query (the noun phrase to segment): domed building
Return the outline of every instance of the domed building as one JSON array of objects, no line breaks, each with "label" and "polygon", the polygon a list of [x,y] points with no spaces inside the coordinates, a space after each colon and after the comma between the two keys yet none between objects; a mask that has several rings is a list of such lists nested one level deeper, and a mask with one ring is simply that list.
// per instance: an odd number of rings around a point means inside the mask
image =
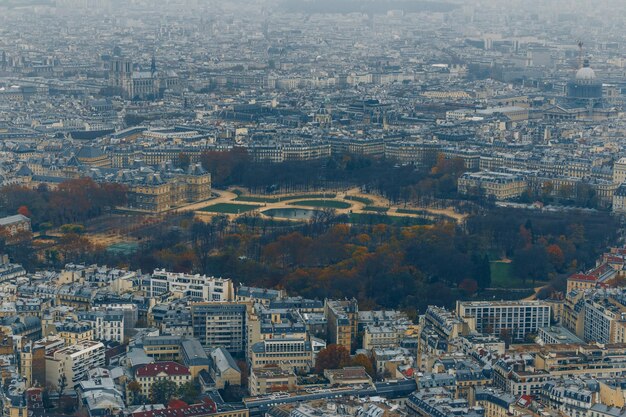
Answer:
[{"label": "domed building", "polygon": [[544,119],[551,120],[604,120],[610,118],[616,117],[618,113],[615,108],[607,106],[603,99],[603,91],[602,82],[598,80],[594,70],[590,67],[588,59],[585,59],[581,68],[578,69],[573,79],[567,83],[566,94],[564,97],[558,98],[556,104],[544,110]]},{"label": "domed building", "polygon": [[569,82],[567,86],[567,96],[569,100],[576,101],[582,101],[581,104],[587,107],[594,104],[594,102],[599,102],[602,98],[602,83],[597,80],[594,70],[589,65],[589,61],[585,59],[582,67],[576,72],[575,79]]}]

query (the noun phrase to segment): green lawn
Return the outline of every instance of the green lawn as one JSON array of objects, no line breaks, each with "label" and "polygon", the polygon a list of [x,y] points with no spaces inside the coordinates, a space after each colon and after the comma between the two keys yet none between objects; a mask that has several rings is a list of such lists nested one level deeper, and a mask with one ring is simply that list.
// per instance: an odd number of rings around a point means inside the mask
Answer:
[{"label": "green lawn", "polygon": [[355,201],[362,203],[366,205],[369,205],[373,203],[373,200],[369,199],[369,198],[354,196],[345,196],[345,198],[346,200]]},{"label": "green lawn", "polygon": [[279,201],[279,199],[277,198],[266,197],[244,196],[240,196],[235,199],[235,201],[251,202],[266,203],[274,203]]},{"label": "green lawn", "polygon": [[305,200],[289,203],[289,205],[293,205],[309,207],[334,208],[335,209],[346,209],[351,207],[351,204],[342,201],[330,200]]},{"label": "green lawn", "polygon": [[262,203],[274,203],[283,201],[287,201],[299,199],[321,199],[326,198],[331,199],[336,197],[336,193],[328,193],[326,194],[305,194],[286,196],[280,197],[258,196],[240,195],[234,200],[237,201],[249,202]]},{"label": "green lawn", "polygon": [[425,210],[421,210],[409,209],[398,208],[397,211],[399,213],[407,214],[424,215],[432,215],[432,214]]},{"label": "green lawn", "polygon": [[491,287],[496,288],[531,288],[545,284],[543,281],[537,281],[533,284],[532,280],[528,280],[526,283],[514,276],[511,263],[509,263],[498,261],[493,261],[490,263],[491,269]]},{"label": "green lawn", "polygon": [[388,207],[372,206],[367,206],[363,208],[363,210],[368,211],[370,211],[382,213],[386,213],[389,209]]},{"label": "green lawn", "polygon": [[494,287],[507,288],[513,288],[516,280],[512,275],[511,263],[497,262],[493,261],[490,263],[491,269],[491,286]]},{"label": "green lawn", "polygon": [[245,204],[222,203],[218,203],[201,209],[201,211],[220,213],[229,214],[237,214],[246,212],[254,210],[262,206],[259,205]]},{"label": "green lawn", "polygon": [[293,200],[298,199],[331,199],[336,198],[336,193],[313,193],[311,194],[307,194],[293,195],[282,197],[281,196],[281,201]]}]

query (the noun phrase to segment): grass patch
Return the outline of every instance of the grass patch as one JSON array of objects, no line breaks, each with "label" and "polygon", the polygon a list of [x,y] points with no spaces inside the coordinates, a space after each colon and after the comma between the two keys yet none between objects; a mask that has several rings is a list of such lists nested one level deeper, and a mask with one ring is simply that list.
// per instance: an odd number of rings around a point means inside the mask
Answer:
[{"label": "grass patch", "polygon": [[490,262],[491,276],[491,287],[512,288],[514,283],[516,280],[513,276],[512,271],[511,264],[502,262]]},{"label": "grass patch", "polygon": [[331,199],[336,198],[336,193],[315,193],[311,194],[305,194],[286,196],[280,198],[280,201],[284,201],[300,199]]},{"label": "grass patch", "polygon": [[433,214],[425,210],[421,210],[409,209],[398,208],[396,211],[399,213],[407,214],[424,215],[431,215]]},{"label": "grass patch", "polygon": [[372,206],[367,206],[363,208],[363,210],[368,211],[376,212],[381,213],[386,213],[389,209],[388,207]]},{"label": "grass patch", "polygon": [[309,207],[334,208],[335,209],[346,209],[351,207],[351,204],[342,201],[330,200],[305,200],[289,203],[289,205],[293,205]]},{"label": "grass patch", "polygon": [[251,202],[266,203],[275,203],[279,201],[279,199],[277,198],[266,197],[244,196],[240,196],[235,199],[235,201]]},{"label": "grass patch", "polygon": [[374,201],[368,198],[356,196],[345,196],[344,198],[347,200],[360,202],[368,206],[372,204],[373,202]]},{"label": "grass patch", "polygon": [[546,282],[536,280],[534,284],[531,279],[524,283],[521,279],[519,279],[513,274],[512,265],[511,263],[498,261],[493,261],[490,263],[491,273],[491,287],[496,288],[504,288],[515,289],[532,288],[546,284]]},{"label": "grass patch", "polygon": [[201,209],[201,211],[220,213],[227,214],[237,214],[246,212],[254,210],[262,206],[259,205],[245,204],[222,203],[218,203]]},{"label": "grass patch", "polygon": [[288,201],[300,199],[325,199],[323,198],[331,199],[336,198],[336,193],[319,194],[305,194],[286,196],[277,197],[261,196],[257,196],[243,195],[239,194],[235,201],[249,202],[262,203],[275,203],[283,201]]},{"label": "grass patch", "polygon": [[118,242],[109,246],[106,250],[109,252],[117,254],[128,255],[136,252],[139,247],[138,243],[134,242]]}]

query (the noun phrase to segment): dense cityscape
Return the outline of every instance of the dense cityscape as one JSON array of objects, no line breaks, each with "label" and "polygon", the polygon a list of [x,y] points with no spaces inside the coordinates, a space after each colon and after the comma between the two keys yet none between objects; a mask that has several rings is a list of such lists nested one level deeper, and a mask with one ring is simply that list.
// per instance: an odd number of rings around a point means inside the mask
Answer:
[{"label": "dense cityscape", "polygon": [[9,417],[69,416],[90,417],[626,417],[626,3],[620,0],[510,0],[0,0],[0,414]]}]

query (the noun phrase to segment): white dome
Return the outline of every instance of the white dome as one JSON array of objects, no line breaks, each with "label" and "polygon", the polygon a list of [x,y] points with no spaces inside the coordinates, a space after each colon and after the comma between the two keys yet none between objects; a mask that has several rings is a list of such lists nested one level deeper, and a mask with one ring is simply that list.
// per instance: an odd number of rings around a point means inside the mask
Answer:
[{"label": "white dome", "polygon": [[595,73],[593,69],[589,67],[583,67],[578,70],[575,76],[576,80],[584,80],[588,81],[596,79],[595,78]]}]

